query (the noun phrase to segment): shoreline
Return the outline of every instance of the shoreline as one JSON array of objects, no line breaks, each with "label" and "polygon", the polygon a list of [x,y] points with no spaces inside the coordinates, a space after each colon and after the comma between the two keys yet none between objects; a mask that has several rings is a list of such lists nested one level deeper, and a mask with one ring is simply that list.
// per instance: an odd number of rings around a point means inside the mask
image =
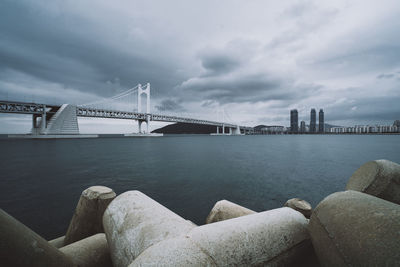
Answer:
[{"label": "shoreline", "polygon": [[162,134],[143,134],[129,133],[127,134],[90,134],[68,135],[42,135],[20,134],[2,134],[0,135],[0,139],[25,139],[34,140],[41,139],[39,140],[56,139],[80,139],[103,138],[112,138],[119,137],[117,138],[123,137],[127,138],[136,137],[161,137],[164,135]]},{"label": "shoreline", "polygon": [[142,137],[157,137],[180,136],[258,136],[281,135],[313,135],[317,136],[326,135],[332,135],[336,136],[341,135],[350,136],[348,135],[367,136],[386,135],[391,136],[396,135],[400,135],[400,133],[335,133],[313,134],[309,133],[295,134],[286,133],[276,134],[272,133],[268,134],[242,134],[238,135],[220,134],[164,134],[156,133],[146,134],[128,133],[123,134],[90,134],[68,135],[42,135],[20,134],[0,134],[0,140],[5,139],[27,139],[31,140],[62,139],[81,139],[104,138],[119,138]]}]

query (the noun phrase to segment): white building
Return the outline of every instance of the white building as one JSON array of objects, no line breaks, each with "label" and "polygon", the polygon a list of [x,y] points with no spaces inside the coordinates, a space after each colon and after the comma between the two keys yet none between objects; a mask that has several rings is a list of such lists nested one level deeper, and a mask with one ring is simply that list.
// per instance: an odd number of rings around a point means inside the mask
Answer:
[{"label": "white building", "polygon": [[380,125],[371,126],[369,125],[357,125],[353,127],[335,127],[331,128],[330,132],[333,133],[355,133],[359,134],[364,133],[400,133],[400,127],[395,126],[391,125],[392,126]]}]

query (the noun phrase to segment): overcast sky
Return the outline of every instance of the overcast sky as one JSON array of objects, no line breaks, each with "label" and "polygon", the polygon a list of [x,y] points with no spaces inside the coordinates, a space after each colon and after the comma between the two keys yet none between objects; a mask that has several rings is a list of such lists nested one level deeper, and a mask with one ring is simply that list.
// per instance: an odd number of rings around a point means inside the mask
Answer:
[{"label": "overcast sky", "polygon": [[[152,90],[152,110],[158,112],[201,116],[207,119],[221,119],[223,109],[227,114],[224,119],[243,125],[289,125],[290,109],[298,108],[300,119],[309,123],[310,108],[324,109],[326,123],[341,125],[370,124],[391,124],[400,117],[400,4],[398,0],[361,1],[204,1],[98,1],[43,1],[35,0],[27,1],[1,0],[0,5],[0,99],[31,101],[47,103],[67,103],[80,104],[113,96],[140,83],[150,82]],[[117,120],[80,119],[81,132],[131,132],[136,123]],[[0,132],[28,132],[31,125],[30,116],[1,114],[0,119]]]}]

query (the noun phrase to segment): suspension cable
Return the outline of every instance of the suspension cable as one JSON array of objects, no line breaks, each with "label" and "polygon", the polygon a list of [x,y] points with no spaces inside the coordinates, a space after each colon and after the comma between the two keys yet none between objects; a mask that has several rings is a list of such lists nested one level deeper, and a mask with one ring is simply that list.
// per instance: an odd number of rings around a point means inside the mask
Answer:
[{"label": "suspension cable", "polygon": [[110,101],[119,99],[128,95],[136,91],[137,90],[139,85],[136,85],[136,86],[132,88],[118,94],[109,98],[107,98],[100,100],[83,104],[80,105],[83,106],[89,106],[97,104],[105,103],[110,102]]}]

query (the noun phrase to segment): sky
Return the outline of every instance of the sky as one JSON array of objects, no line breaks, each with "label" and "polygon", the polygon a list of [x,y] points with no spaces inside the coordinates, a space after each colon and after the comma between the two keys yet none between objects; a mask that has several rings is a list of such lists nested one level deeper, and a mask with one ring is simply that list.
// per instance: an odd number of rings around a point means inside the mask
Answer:
[{"label": "sky", "polygon": [[[376,124],[391,125],[400,115],[400,4],[397,0],[363,1],[267,1],[263,0],[171,1],[115,1],[1,0],[0,5],[0,100],[14,100],[44,103],[69,103],[77,105],[109,98],[139,84],[151,83],[151,108],[153,112],[225,121],[248,126],[261,124],[289,126],[290,109],[299,109],[299,119],[309,123],[311,108],[324,110],[326,123],[345,126],[364,124]],[[131,132],[137,130],[137,123],[131,121],[79,118],[81,133],[104,133]],[[0,133],[29,132],[31,125],[31,116],[0,114]],[[123,103],[114,103],[118,108],[134,105],[134,96]],[[150,128],[154,129],[166,124],[153,123]]]}]

